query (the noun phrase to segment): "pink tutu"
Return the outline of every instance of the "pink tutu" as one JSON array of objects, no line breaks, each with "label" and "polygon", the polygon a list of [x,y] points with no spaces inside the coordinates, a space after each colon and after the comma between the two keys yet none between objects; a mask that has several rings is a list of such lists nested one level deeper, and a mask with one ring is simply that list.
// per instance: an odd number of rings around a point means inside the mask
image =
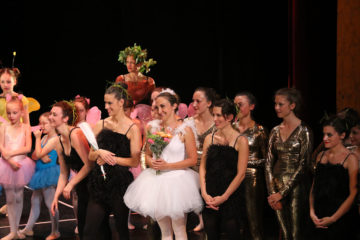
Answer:
[{"label": "pink tutu", "polygon": [[139,163],[140,164],[136,167],[131,167],[129,170],[132,174],[134,178],[134,179],[140,174],[142,170],[141,168],[141,164]]},{"label": "pink tutu", "polygon": [[8,162],[2,158],[0,158],[0,183],[4,188],[11,187],[22,187],[26,185],[30,181],[33,174],[34,174],[35,168],[35,162],[30,158],[25,155],[19,155],[21,156],[16,156],[12,158],[14,160],[22,166],[16,171],[13,170]]}]

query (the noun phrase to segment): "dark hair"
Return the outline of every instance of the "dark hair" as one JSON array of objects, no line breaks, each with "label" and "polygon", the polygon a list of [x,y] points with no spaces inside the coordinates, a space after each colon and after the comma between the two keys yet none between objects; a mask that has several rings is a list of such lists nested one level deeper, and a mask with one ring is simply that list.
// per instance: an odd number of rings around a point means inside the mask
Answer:
[{"label": "dark hair", "polygon": [[57,102],[52,106],[55,107],[60,107],[62,110],[63,118],[68,117],[67,125],[74,125],[77,118],[77,111],[75,107],[76,106],[71,106],[71,104],[69,102],[65,101],[59,101],[61,102]]},{"label": "dark hair", "polygon": [[358,112],[355,109],[347,107],[343,109],[336,114],[337,116],[338,117],[345,120],[346,124],[347,124],[349,129],[350,129],[358,123],[360,119],[359,116]]},{"label": "dark hair", "polygon": [[343,133],[345,133],[345,138],[349,137],[350,129],[348,126],[345,120],[335,115],[336,116],[332,116],[325,120],[323,124],[323,127],[328,126],[330,126],[334,128],[336,132],[340,135]]},{"label": "dark hair", "polygon": [[234,98],[238,97],[239,96],[246,96],[250,105],[254,105],[252,104],[256,105],[257,103],[255,96],[251,93],[247,91],[244,91],[237,93]]},{"label": "dark hair", "polygon": [[119,82],[119,83],[114,84],[107,88],[105,92],[105,94],[113,94],[116,99],[119,100],[123,99],[124,101],[124,105],[125,105],[128,98],[128,94],[127,91],[128,87],[126,83]]},{"label": "dark hair", "polygon": [[215,90],[213,88],[203,87],[200,87],[196,88],[194,92],[199,91],[203,92],[207,101],[209,102],[209,101],[211,102],[211,106],[209,107],[210,109],[213,108],[214,104],[215,101],[219,100],[219,97]]},{"label": "dark hair", "polygon": [[90,106],[86,98],[82,96],[76,96],[74,100],[74,102],[78,102],[82,103],[86,111],[88,111],[90,108]]},{"label": "dark hair", "polygon": [[213,107],[221,107],[221,112],[223,116],[226,116],[233,115],[233,117],[234,117],[232,121],[234,121],[236,114],[236,108],[234,103],[228,99],[222,99],[215,101]]},{"label": "dark hair", "polygon": [[177,104],[177,106],[175,110],[175,113],[178,109],[178,107],[180,100],[177,94],[172,94],[168,92],[163,92],[159,94],[156,98],[156,99],[160,97],[163,97],[166,98],[170,103],[172,107],[174,104]]},{"label": "dark hair", "polygon": [[298,115],[300,111],[302,102],[301,92],[294,88],[282,88],[278,90],[277,90],[275,94],[275,96],[279,95],[287,97],[286,98],[290,103],[290,104],[294,103],[295,105],[294,111],[295,115]]}]

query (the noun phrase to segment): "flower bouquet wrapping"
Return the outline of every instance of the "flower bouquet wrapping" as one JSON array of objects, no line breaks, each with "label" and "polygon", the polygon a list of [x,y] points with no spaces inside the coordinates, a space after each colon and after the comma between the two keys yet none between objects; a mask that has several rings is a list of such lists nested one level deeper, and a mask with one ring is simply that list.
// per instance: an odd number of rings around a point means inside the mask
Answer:
[{"label": "flower bouquet wrapping", "polygon": [[[162,152],[167,145],[170,141],[172,137],[172,135],[171,134],[164,131],[159,131],[152,133],[148,132],[147,138],[147,142],[149,145],[149,147],[153,154],[153,157],[155,157],[155,159],[159,159],[161,155]],[[160,172],[160,170],[158,170],[157,169],[156,174],[157,176]]]}]

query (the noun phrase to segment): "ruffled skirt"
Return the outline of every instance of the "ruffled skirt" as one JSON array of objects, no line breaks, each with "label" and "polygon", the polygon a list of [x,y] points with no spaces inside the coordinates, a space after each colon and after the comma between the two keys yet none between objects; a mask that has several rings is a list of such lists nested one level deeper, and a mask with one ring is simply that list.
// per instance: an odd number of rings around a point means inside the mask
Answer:
[{"label": "ruffled skirt", "polygon": [[4,188],[11,187],[22,187],[29,183],[29,182],[31,178],[34,173],[35,167],[35,162],[31,159],[29,157],[23,156],[16,156],[16,160],[15,161],[19,163],[21,166],[17,171],[14,171],[6,160],[0,158],[0,183]]},{"label": "ruffled skirt", "polygon": [[199,213],[202,209],[203,203],[199,188],[199,174],[190,169],[166,171],[163,171],[157,175],[154,169],[147,169],[142,172],[128,188],[124,197],[125,204],[132,210],[137,212],[145,216],[149,216],[156,220],[159,220],[165,217],[169,217],[173,219],[183,218],[187,212],[195,212]]},{"label": "ruffled skirt", "polygon": [[37,170],[32,177],[29,183],[29,187],[35,190],[57,185],[58,180],[60,172],[60,168],[59,165],[53,165],[53,166]]}]

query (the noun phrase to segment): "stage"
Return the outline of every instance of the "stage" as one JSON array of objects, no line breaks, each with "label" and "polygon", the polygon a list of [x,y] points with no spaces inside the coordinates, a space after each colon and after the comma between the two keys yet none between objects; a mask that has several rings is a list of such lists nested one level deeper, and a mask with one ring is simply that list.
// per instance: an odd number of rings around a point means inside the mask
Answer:
[{"label": "stage", "polygon": [[[61,235],[60,239],[67,240],[74,240],[79,239],[74,231],[76,224],[71,201],[61,198],[59,205],[60,216],[59,229]],[[33,230],[34,232],[34,237],[28,237],[25,239],[41,240],[45,239],[50,234],[51,228],[48,211],[44,203],[42,203],[40,216]],[[146,219],[139,214],[133,213],[131,216],[131,222],[137,227],[133,230],[130,230],[130,240],[137,240],[154,239],[150,237],[150,230],[143,229],[143,227],[146,223]],[[188,240],[201,240],[205,239],[205,235],[203,231],[199,232],[190,231],[197,225],[197,216],[194,214],[189,214],[187,227],[188,231]],[[20,224],[20,229],[24,228],[30,212],[31,204],[31,195],[32,191],[26,188],[24,191],[24,206]],[[264,227],[265,227],[266,240],[273,240],[277,239],[278,230],[275,218],[272,220],[265,217]],[[6,236],[9,232],[8,218],[3,215],[0,218],[0,237]],[[4,193],[0,197],[0,205],[5,204],[5,196]],[[114,225],[111,217],[110,222],[114,231]],[[113,240],[119,239],[114,233]],[[226,240],[226,235],[221,239]]]}]

